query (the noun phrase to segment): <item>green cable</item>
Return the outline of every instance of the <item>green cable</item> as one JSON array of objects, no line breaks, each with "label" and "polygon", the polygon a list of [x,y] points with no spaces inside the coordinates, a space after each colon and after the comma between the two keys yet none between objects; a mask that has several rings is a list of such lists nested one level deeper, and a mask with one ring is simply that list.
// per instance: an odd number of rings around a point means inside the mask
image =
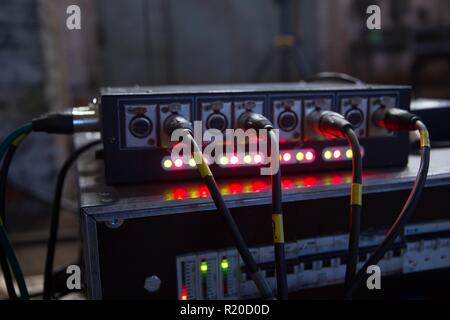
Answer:
[{"label": "green cable", "polygon": [[3,141],[0,146],[0,159],[2,159],[9,147],[14,141],[14,140],[23,134],[27,134],[32,131],[32,123],[28,123],[18,128],[6,137]]},{"label": "green cable", "polygon": [[5,254],[8,260],[15,277],[21,294],[21,298],[27,300],[29,299],[29,294],[26,285],[23,273],[8,237],[5,229],[3,223],[0,223],[0,243]]},{"label": "green cable", "polygon": [[[29,299],[29,294],[26,285],[23,273],[13,248],[9,239],[5,228],[4,227],[3,222],[0,217],[0,244],[7,258],[16,279],[21,295],[21,299]],[[32,127],[31,122],[20,127],[14,131],[4,139],[0,146],[0,159],[2,159],[4,155],[7,151],[10,145],[14,143],[20,136],[25,135],[32,131]]]}]

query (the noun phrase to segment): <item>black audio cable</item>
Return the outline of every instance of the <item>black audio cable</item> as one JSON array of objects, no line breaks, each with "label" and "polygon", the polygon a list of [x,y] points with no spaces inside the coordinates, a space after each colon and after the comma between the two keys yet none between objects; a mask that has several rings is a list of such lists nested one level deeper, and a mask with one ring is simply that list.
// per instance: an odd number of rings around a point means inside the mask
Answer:
[{"label": "black audio cable", "polygon": [[[3,161],[0,173],[0,219],[2,219],[6,229],[6,194],[7,178],[9,169],[13,158],[16,151],[18,147],[26,137],[27,133],[24,133],[12,142],[8,149]],[[8,294],[8,295],[11,300],[15,300],[18,298],[14,287],[14,282],[11,273],[10,267],[6,255],[0,247],[0,264],[1,266],[5,284]]]},{"label": "black audio cable", "polygon": [[[4,139],[0,145],[0,161],[5,156],[6,163],[3,162],[2,176],[7,176],[10,163],[12,159],[12,155],[9,150],[11,146],[20,144],[31,131],[64,134],[71,134],[82,131],[98,131],[98,122],[97,111],[91,107],[74,108],[72,113],[56,114],[48,114],[34,120],[16,129]],[[22,270],[8,236],[2,219],[3,213],[0,213],[0,243],[2,251],[2,255],[5,259],[1,258],[1,263],[3,271],[8,270],[7,264],[10,266],[18,285],[21,299],[29,299],[29,295]],[[8,271],[6,271],[6,279],[9,295],[13,298],[16,296],[14,290],[12,277],[8,277]],[[5,198],[5,188],[2,187],[2,197]],[[0,208],[4,213],[4,204]],[[0,179],[6,179],[6,177],[1,177]]]},{"label": "black audio cable", "polygon": [[164,126],[166,132],[170,137],[175,130],[183,130],[183,136],[187,138],[193,149],[192,156],[196,159],[198,158],[202,161],[196,162],[197,168],[207,187],[216,206],[233,238],[236,247],[246,266],[248,271],[258,290],[264,299],[274,299],[273,293],[269,285],[266,280],[258,269],[257,265],[242,236],[225,202],[212,173],[204,157],[201,149],[192,136],[192,125],[188,120],[181,116],[174,114],[165,121]]},{"label": "black audio cable", "polygon": [[332,81],[336,81],[340,82],[353,84],[357,85],[361,85],[365,84],[363,81],[357,78],[347,74],[339,72],[322,72],[314,75],[305,82],[317,82]]},{"label": "black audio cable", "polygon": [[429,167],[430,159],[430,142],[428,130],[419,117],[404,110],[398,109],[381,108],[374,115],[373,122],[379,127],[388,129],[392,131],[414,131],[418,130],[420,135],[420,139],[421,159],[418,172],[412,189],[406,202],[394,223],[389,229],[384,239],[356,275],[348,288],[346,292],[346,297],[351,298],[355,292],[363,283],[367,277],[366,271],[369,266],[377,264],[384,256],[386,252],[391,246],[400,234],[414,211],[425,185]]},{"label": "black audio cable", "polygon": [[58,113],[49,113],[32,120],[32,132],[43,132],[51,134],[73,134],[79,132],[94,132],[99,131],[99,122],[98,113],[95,106],[89,106],[85,107],[81,107],[73,108],[70,112]]},{"label": "black audio cable", "polygon": [[345,283],[348,287],[354,276],[356,272],[359,254],[359,243],[362,208],[362,156],[359,141],[350,123],[340,114],[331,111],[315,110],[308,116],[307,120],[312,126],[313,130],[329,138],[346,138],[352,150],[352,174],[351,201],[349,220],[349,231],[348,261],[346,266]]},{"label": "black audio cable", "polygon": [[53,284],[53,269],[56,246],[58,234],[60,212],[61,210],[61,205],[63,190],[65,180],[70,169],[74,163],[82,154],[101,143],[100,139],[90,142],[74,151],[65,161],[60,170],[57,177],[52,206],[50,231],[49,236],[49,240],[47,244],[47,251],[44,275],[44,282],[43,299],[48,300],[52,298]]},{"label": "black audio cable", "polygon": [[[272,195],[272,220],[273,238],[275,254],[277,285],[278,297],[282,300],[288,300],[287,270],[285,252],[285,244],[282,199],[282,187],[281,170],[279,154],[279,140],[273,129],[274,129],[272,123],[265,117],[263,115],[252,112],[245,112],[239,119],[239,125],[242,129],[246,130],[251,128],[257,130],[268,130],[270,141],[271,173]],[[274,165],[276,161],[278,167],[274,173]]]},{"label": "black audio cable", "polygon": [[355,133],[352,129],[347,128],[345,131],[345,136],[352,150],[352,166],[353,170],[352,177],[351,206],[349,221],[350,234],[349,241],[349,247],[348,262],[345,277],[345,283],[347,287],[355,275],[359,256],[359,244],[361,220],[362,208],[362,159],[361,148],[359,144],[359,141]]},{"label": "black audio cable", "polygon": [[[23,273],[3,223],[2,214],[0,217],[0,243],[2,252],[6,259],[6,263],[10,266],[15,279],[18,285],[21,299],[29,299],[29,295],[23,274]],[[13,131],[13,132],[6,137],[0,145],[0,160],[3,159],[11,145],[19,144],[23,141],[23,137],[25,137],[31,132],[32,128],[31,123],[27,123]],[[4,163],[3,169],[2,171],[3,175],[7,175],[9,165]],[[8,281],[12,281],[12,279],[4,279]]]}]

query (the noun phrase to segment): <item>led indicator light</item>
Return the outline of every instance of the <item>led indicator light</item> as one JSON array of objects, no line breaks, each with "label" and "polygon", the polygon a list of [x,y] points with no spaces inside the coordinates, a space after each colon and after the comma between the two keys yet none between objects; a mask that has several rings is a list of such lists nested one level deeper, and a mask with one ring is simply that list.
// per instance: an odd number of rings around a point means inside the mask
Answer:
[{"label": "led indicator light", "polygon": [[200,267],[200,269],[202,273],[206,273],[208,270],[208,265],[206,261],[202,261]]},{"label": "led indicator light", "polygon": [[244,158],[244,163],[249,164],[251,164],[252,160],[252,157],[250,155],[246,155]]},{"label": "led indicator light", "polygon": [[230,159],[231,164],[234,164],[232,165],[238,164],[239,160],[240,159],[236,156],[232,156]]},{"label": "led indicator light", "polygon": [[202,186],[198,188],[198,193],[200,197],[204,197],[203,198],[208,196],[208,190],[206,186]]},{"label": "led indicator light", "polygon": [[353,158],[353,153],[351,149],[348,149],[346,152],[346,157],[349,159]]},{"label": "led indicator light", "polygon": [[305,156],[306,158],[306,160],[311,161],[314,159],[314,154],[312,152],[308,151]]},{"label": "led indicator light", "polygon": [[181,292],[182,290],[181,296],[181,300],[188,300],[186,289],[185,285],[184,287],[183,285]]},{"label": "led indicator light", "polygon": [[263,182],[257,181],[256,182],[252,182],[251,185],[252,192],[261,192],[266,186]]},{"label": "led indicator light", "polygon": [[220,190],[223,195],[228,195],[229,193],[228,188],[229,187],[225,186],[220,189]]},{"label": "led indicator light", "polygon": [[243,184],[237,183],[233,183],[229,184],[229,189],[231,194],[238,194],[242,193],[243,188],[242,185]]},{"label": "led indicator light", "polygon": [[330,160],[332,157],[332,152],[328,150],[328,152],[327,150],[324,154],[324,158],[327,160]]},{"label": "led indicator light", "polygon": [[257,163],[257,164],[262,162],[262,158],[261,155],[258,154],[254,156],[254,162]]},{"label": "led indicator light", "polygon": [[342,154],[340,150],[335,150],[333,154],[333,156],[336,160],[337,159],[341,158]]},{"label": "led indicator light", "polygon": [[285,189],[292,189],[294,186],[294,181],[290,179],[283,179],[282,182],[282,187]]},{"label": "led indicator light", "polygon": [[177,188],[173,190],[173,198],[179,200],[187,198],[188,194],[188,191],[186,189],[182,188]]},{"label": "led indicator light", "polygon": [[290,153],[287,153],[283,154],[283,160],[286,162],[290,161],[292,158],[292,157]]},{"label": "led indicator light", "polygon": [[227,165],[228,163],[228,158],[224,156],[224,157],[221,158],[220,163],[223,165]]},{"label": "led indicator light", "polygon": [[298,152],[296,155],[296,159],[299,161],[303,161],[305,158],[305,156],[303,152]]},{"label": "led indicator light", "polygon": [[183,163],[182,159],[176,159],[174,163],[175,167],[179,168],[182,167]]},{"label": "led indicator light", "polygon": [[189,166],[191,167],[195,167],[196,165],[196,163],[194,159],[192,157],[189,161]]},{"label": "led indicator light", "polygon": [[163,164],[164,168],[167,168],[168,169],[172,167],[172,161],[168,159],[166,160],[165,160]]},{"label": "led indicator light", "polygon": [[227,260],[226,258],[221,261],[221,266],[222,270],[227,270],[229,267],[228,258]]},{"label": "led indicator light", "polygon": [[333,176],[331,180],[332,184],[336,185],[341,184],[341,180],[342,180],[340,176]]}]

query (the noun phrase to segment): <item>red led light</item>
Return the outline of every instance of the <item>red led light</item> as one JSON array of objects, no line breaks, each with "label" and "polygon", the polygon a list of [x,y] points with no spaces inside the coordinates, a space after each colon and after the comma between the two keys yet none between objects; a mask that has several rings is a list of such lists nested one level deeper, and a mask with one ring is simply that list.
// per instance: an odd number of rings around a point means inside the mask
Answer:
[{"label": "red led light", "polygon": [[292,189],[295,185],[294,186],[294,181],[290,179],[283,179],[282,182],[282,188],[285,189]]},{"label": "red led light", "polygon": [[254,156],[254,162],[258,164],[262,162],[262,158],[261,155],[258,154]]},{"label": "red led light", "polygon": [[238,164],[239,160],[237,156],[232,156],[230,159],[230,163],[233,164],[233,165]]},{"label": "red led light", "polygon": [[174,163],[175,167],[179,168],[182,167],[183,163],[182,159],[176,159]]},{"label": "red led light", "polygon": [[188,193],[186,189],[184,188],[177,188],[173,190],[173,198],[179,200],[181,200],[187,198]]},{"label": "red led light", "polygon": [[200,197],[204,198],[208,197],[209,192],[207,187],[205,186],[200,186],[198,189],[199,198]]},{"label": "red led light", "polygon": [[332,184],[337,185],[341,184],[342,182],[342,178],[339,176],[333,176],[331,180]]},{"label": "red led light", "polygon": [[311,151],[307,151],[309,152],[306,152],[305,157],[308,161],[312,161],[314,159],[314,155]]},{"label": "red led light", "polygon": [[243,188],[242,184],[238,183],[232,183],[230,184],[229,185],[229,190],[231,194],[239,194],[243,192]]},{"label": "red led light", "polygon": [[333,152],[333,156],[336,160],[337,159],[341,158],[342,154],[340,150],[336,150]]},{"label": "red led light", "polygon": [[289,153],[284,153],[283,156],[283,160],[286,162],[290,161],[292,158],[291,154]]},{"label": "red led light", "polygon": [[304,178],[303,182],[305,187],[310,188],[308,187],[312,187],[316,185],[317,181],[315,177],[308,177]]},{"label": "red led light", "polygon": [[181,300],[187,300],[187,296],[186,289],[187,288],[183,287],[182,288]]},{"label": "red led light", "polygon": [[257,182],[252,182],[251,187],[253,192],[260,192],[264,190],[266,186],[266,184],[265,183],[260,181],[255,181]]}]

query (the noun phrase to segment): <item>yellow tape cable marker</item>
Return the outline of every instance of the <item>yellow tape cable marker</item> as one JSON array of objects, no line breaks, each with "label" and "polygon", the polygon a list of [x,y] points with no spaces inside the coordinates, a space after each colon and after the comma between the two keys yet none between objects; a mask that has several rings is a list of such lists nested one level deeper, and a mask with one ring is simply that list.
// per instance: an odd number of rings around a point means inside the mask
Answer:
[{"label": "yellow tape cable marker", "polygon": [[285,243],[284,236],[283,219],[283,215],[274,213],[273,215],[272,213],[272,218],[273,238],[273,242],[276,243]]},{"label": "yellow tape cable marker", "polygon": [[205,160],[205,158],[203,158],[201,163],[196,165],[199,171],[202,178],[206,177],[207,176],[212,176],[212,173],[210,169]]},{"label": "yellow tape cable marker", "polygon": [[[188,133],[187,137],[192,144],[194,148],[192,152],[193,159],[196,160],[196,165],[199,171],[202,178],[206,177],[207,176],[212,176],[212,173],[206,161],[205,157],[204,157],[200,148],[196,143],[192,136]],[[197,163],[197,159],[201,159],[201,163]]]},{"label": "yellow tape cable marker", "polygon": [[16,147],[21,144],[24,139],[26,138],[27,134],[23,134],[19,136],[14,140],[13,139],[12,145],[14,145]]},{"label": "yellow tape cable marker", "polygon": [[420,144],[422,148],[426,147],[430,147],[430,143],[429,134],[428,130],[420,130]]},{"label": "yellow tape cable marker", "polygon": [[357,205],[361,206],[362,204],[362,184],[357,183],[353,183],[352,185],[351,198],[351,204],[353,205]]}]

